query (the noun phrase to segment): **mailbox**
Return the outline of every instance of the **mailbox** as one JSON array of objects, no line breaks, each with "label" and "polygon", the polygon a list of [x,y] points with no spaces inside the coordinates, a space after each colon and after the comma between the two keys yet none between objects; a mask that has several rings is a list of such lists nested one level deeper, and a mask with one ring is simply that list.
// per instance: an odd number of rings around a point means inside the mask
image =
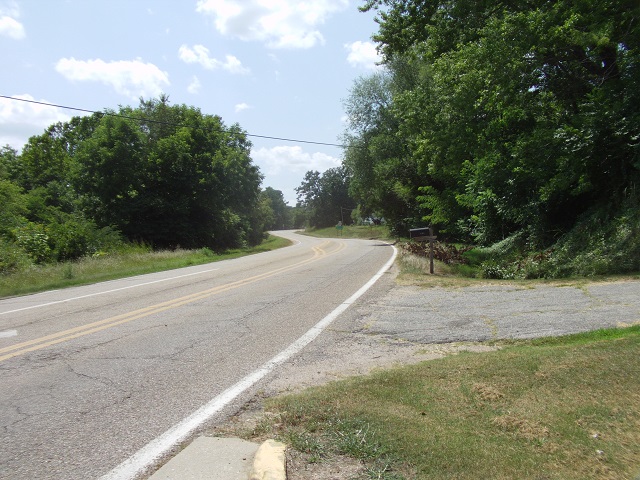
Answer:
[{"label": "mailbox", "polygon": [[417,241],[422,241],[435,240],[431,227],[420,228],[410,229],[410,239]]},{"label": "mailbox", "polygon": [[430,246],[429,250],[430,266],[430,273],[434,275],[434,242],[437,237],[433,235],[433,231],[431,227],[425,227],[421,228],[410,229],[410,239],[419,242],[424,242],[429,241]]}]

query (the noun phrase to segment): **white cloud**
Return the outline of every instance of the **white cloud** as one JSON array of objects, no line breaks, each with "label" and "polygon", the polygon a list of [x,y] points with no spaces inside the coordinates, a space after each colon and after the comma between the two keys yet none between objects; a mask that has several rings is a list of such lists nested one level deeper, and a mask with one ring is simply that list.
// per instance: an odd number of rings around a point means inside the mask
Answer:
[{"label": "white cloud", "polygon": [[0,35],[9,37],[18,40],[22,39],[26,37],[24,26],[17,19],[20,15],[20,11],[18,5],[15,1],[0,3]]},{"label": "white cloud", "polygon": [[163,88],[170,85],[168,73],[160,70],[157,66],[151,63],[145,63],[140,59],[129,61],[118,61],[106,62],[100,59],[83,61],[72,58],[61,58],[56,65],[56,71],[68,79],[74,81],[98,81],[114,88],[116,92],[135,100],[141,97],[155,97],[163,92]]},{"label": "white cloud", "polygon": [[15,19],[8,16],[2,16],[0,19],[0,35],[4,35],[17,40],[21,39],[25,37],[25,31],[23,25]]},{"label": "white cloud", "polygon": [[197,76],[193,76],[191,82],[187,88],[188,93],[195,94],[199,93],[199,92],[201,88],[201,84]]},{"label": "white cloud", "polygon": [[222,69],[234,74],[244,74],[249,73],[249,69],[244,67],[236,57],[231,55],[226,55],[224,62],[209,56],[209,49],[202,45],[195,45],[191,48],[183,44],[179,49],[178,55],[180,59],[186,63],[196,63],[209,70]]},{"label": "white cloud", "polygon": [[377,62],[381,62],[381,58],[378,53],[374,44],[370,42],[355,41],[357,42],[345,44],[345,48],[348,52],[347,60],[350,65],[354,67],[359,67],[369,69],[374,69],[378,68]]},{"label": "white cloud", "polygon": [[235,112],[238,113],[250,108],[251,108],[248,104],[244,103],[240,103],[235,106]]},{"label": "white cloud", "polygon": [[[0,97],[0,147],[8,144],[17,150],[20,150],[29,138],[34,135],[41,134],[47,127],[58,122],[65,122],[70,120],[71,116],[67,114],[65,110],[56,107],[8,99]],[[32,101],[36,100],[30,95],[24,94],[22,95],[13,95],[13,98],[22,99]],[[49,103],[44,100],[40,100],[44,103]]]},{"label": "white cloud", "polygon": [[288,173],[304,173],[310,170],[315,170],[321,173],[328,169],[340,166],[341,162],[338,158],[319,152],[308,153],[298,146],[277,146],[272,148],[260,148],[252,152],[252,157],[262,169],[263,167],[267,174],[274,175],[284,171]]},{"label": "white cloud", "polygon": [[346,8],[350,0],[309,0],[305,1],[293,0],[198,0],[196,11],[213,17],[215,27],[221,34],[239,38],[246,41],[260,41],[272,48],[310,48],[324,43],[324,37],[318,28],[331,15]]}]

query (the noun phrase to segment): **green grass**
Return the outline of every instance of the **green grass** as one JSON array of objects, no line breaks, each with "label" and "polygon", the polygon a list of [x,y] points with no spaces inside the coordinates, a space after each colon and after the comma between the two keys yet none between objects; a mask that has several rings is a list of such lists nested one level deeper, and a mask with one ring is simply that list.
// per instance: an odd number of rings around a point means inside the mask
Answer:
[{"label": "green grass", "polygon": [[0,276],[0,298],[93,283],[115,279],[225,260],[276,249],[289,245],[291,241],[270,235],[263,243],[255,247],[231,250],[220,253],[216,253],[208,249],[159,251],[155,252],[141,246],[131,246],[117,253],[85,258],[78,261],[39,266],[11,274]]},{"label": "green grass", "polygon": [[366,239],[392,240],[392,236],[390,235],[388,227],[372,225],[373,226],[344,226],[342,230],[339,230],[335,227],[319,229],[312,228],[299,232],[306,235],[322,238],[343,238]]},{"label": "green grass", "polygon": [[506,346],[492,353],[463,353],[438,360],[377,372],[369,376],[357,377],[270,400],[267,405],[272,420],[261,428],[277,438],[311,455],[316,462],[337,453],[362,459],[372,473],[368,478],[399,479],[563,479],[636,479],[640,470],[640,326],[556,338],[536,340]]}]

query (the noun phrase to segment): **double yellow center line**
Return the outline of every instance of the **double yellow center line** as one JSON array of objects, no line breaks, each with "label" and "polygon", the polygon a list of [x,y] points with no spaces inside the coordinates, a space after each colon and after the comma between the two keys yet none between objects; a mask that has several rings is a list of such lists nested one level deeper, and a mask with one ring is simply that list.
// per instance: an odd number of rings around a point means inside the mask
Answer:
[{"label": "double yellow center line", "polygon": [[143,308],[66,330],[55,333],[0,349],[0,362],[23,354],[41,349],[77,338],[95,333],[154,314],[177,308],[196,301],[224,292],[260,281],[295,269],[324,257],[329,254],[334,254],[347,247],[343,242],[339,243],[338,248],[330,252],[323,250],[332,242],[326,241],[321,244],[312,248],[314,253],[312,257],[291,265],[279,268],[244,279],[215,287]]}]

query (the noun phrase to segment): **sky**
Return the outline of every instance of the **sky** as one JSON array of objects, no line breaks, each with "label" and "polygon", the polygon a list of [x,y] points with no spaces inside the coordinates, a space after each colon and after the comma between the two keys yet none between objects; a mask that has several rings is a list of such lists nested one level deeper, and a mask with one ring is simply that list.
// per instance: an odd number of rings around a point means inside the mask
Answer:
[{"label": "sky", "polygon": [[[346,124],[343,103],[356,78],[374,73],[379,59],[371,37],[377,30],[373,12],[358,12],[359,0],[0,0],[0,96],[96,111],[129,105],[137,108],[140,98],[156,98],[164,92],[172,105],[186,104],[200,109],[203,114],[219,115],[227,126],[237,123],[251,136],[253,160],[264,176],[263,186],[282,191],[286,202],[293,207],[297,200],[295,190],[308,170],[322,171],[341,165],[341,147],[259,138],[263,136],[339,145]],[[0,98],[0,146],[9,145],[20,152],[29,137],[42,134],[49,125],[83,114],[77,111]]]}]

